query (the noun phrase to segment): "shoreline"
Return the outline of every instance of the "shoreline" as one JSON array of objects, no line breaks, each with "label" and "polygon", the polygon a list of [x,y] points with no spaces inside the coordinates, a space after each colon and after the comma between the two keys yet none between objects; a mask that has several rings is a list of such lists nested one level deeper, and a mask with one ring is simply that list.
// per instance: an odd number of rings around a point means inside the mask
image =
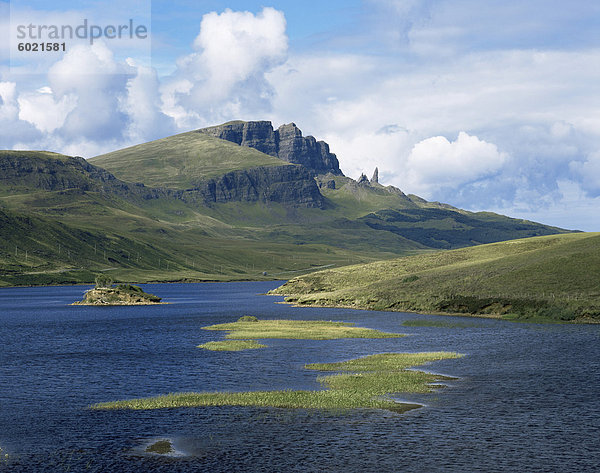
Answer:
[{"label": "shoreline", "polygon": [[[185,279],[179,280],[166,280],[162,281],[156,280],[152,281],[140,282],[122,281],[124,282],[115,281],[115,283],[128,283],[137,285],[146,284],[204,284],[245,282],[260,282],[281,281],[285,282],[288,280],[276,279],[246,279],[238,279],[216,280],[218,279],[194,280]],[[55,287],[84,286],[94,285],[94,282],[70,282],[72,283],[42,284],[8,285],[4,286],[0,286],[0,290],[4,289],[17,288]]]},{"label": "shoreline", "polygon": [[[328,308],[349,309],[380,312],[387,312],[404,313],[420,315],[447,316],[470,318],[491,319],[510,322],[525,323],[532,323],[581,325],[585,324],[590,325],[600,324],[600,319],[596,319],[588,317],[575,319],[571,321],[559,321],[549,318],[535,318],[531,319],[523,318],[508,318],[501,314],[483,314],[460,312],[422,311],[417,311],[405,309],[396,309],[390,308],[385,310],[351,305],[335,304],[328,305],[320,304],[309,304],[305,305],[292,302],[288,302],[284,300],[276,303],[299,308]],[[266,294],[271,296],[288,297],[287,295],[273,294]]]},{"label": "shoreline", "polygon": [[[503,317],[501,314],[482,314],[459,312],[425,311],[419,311],[404,309],[400,310],[391,308],[383,310],[352,305],[334,304],[329,305],[321,304],[312,304],[308,305],[298,304],[294,302],[288,302],[284,300],[274,303],[288,305],[299,308],[334,308],[384,312],[409,313],[409,314],[443,316],[447,316],[501,320],[513,322],[536,323],[582,324],[591,325],[600,324],[600,321],[590,317],[580,318],[570,321],[558,321],[551,319],[544,320],[542,319],[512,319]],[[281,281],[285,284],[286,280],[274,279],[233,279],[224,281],[218,280],[178,280],[142,282],[143,283],[134,282],[131,284],[208,284],[225,283],[248,282],[268,282]],[[0,286],[0,292],[2,289],[21,288],[63,287],[76,286],[86,286],[93,285],[93,283],[71,283],[67,284],[31,285],[7,286]],[[81,304],[73,303],[68,305],[107,306],[148,305],[153,305],[170,304],[167,302],[159,302],[161,303],[141,304]],[[280,297],[289,297],[294,295],[286,295],[265,293],[261,295]]]},{"label": "shoreline", "polygon": [[74,302],[68,305],[73,306],[91,306],[100,307],[123,306],[146,306],[163,305],[167,305],[171,303],[167,302],[156,302],[134,303],[104,303],[98,304],[92,303]]}]

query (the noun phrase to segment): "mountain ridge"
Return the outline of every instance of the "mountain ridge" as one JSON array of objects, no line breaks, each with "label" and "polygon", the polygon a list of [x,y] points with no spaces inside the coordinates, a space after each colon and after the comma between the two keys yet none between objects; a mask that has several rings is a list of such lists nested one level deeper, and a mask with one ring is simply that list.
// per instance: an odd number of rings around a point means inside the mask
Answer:
[{"label": "mountain ridge", "polygon": [[[567,232],[566,230],[489,213],[474,213],[404,194],[400,189],[379,184],[377,175],[356,181],[337,172],[317,173],[319,166],[328,164],[324,159],[314,169],[260,152],[262,135],[246,131],[245,140],[258,148],[243,146],[196,130],[108,153],[89,160],[49,152],[0,151],[0,207],[13,216],[4,220],[6,239],[0,245],[0,284],[83,282],[93,280],[93,272],[112,271],[115,281],[230,280],[284,278],[325,266],[374,261],[419,252],[462,247],[508,239]],[[23,219],[35,221],[35,232],[56,241],[50,251],[42,251],[43,241],[30,238]],[[244,123],[262,123],[262,129],[272,130],[271,122],[237,122],[231,130],[244,130]],[[293,134],[305,141],[299,130]]]}]

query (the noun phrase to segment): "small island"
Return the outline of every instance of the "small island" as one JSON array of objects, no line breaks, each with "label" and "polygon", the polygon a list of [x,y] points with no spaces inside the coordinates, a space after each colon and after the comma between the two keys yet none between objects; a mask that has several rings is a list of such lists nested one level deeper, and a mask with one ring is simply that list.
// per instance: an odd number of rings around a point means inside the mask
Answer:
[{"label": "small island", "polygon": [[85,292],[83,300],[75,302],[71,305],[86,305],[103,306],[126,305],[146,305],[165,304],[160,297],[145,292],[138,286],[127,284],[120,284],[114,287],[110,278],[102,277],[98,277],[94,288]]}]

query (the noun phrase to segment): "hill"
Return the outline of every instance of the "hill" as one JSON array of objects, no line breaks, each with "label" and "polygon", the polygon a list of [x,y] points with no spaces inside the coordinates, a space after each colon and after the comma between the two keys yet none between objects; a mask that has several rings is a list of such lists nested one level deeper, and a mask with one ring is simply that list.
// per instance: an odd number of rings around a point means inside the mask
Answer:
[{"label": "hill", "polygon": [[[89,160],[41,151],[0,151],[0,207],[5,214],[2,231],[6,238],[0,248],[0,285],[91,282],[95,273],[109,271],[115,281],[147,281],[285,279],[321,268],[373,261],[438,249],[449,249],[515,238],[560,233],[565,230],[494,214],[467,212],[444,204],[429,202],[363,176],[357,181],[344,176],[327,144],[303,135],[293,123],[274,130],[270,122],[236,122],[177,135],[106,154]],[[25,222],[30,222],[36,229],[27,231]]]},{"label": "hill", "polygon": [[204,179],[218,177],[230,172],[251,168],[290,165],[285,161],[265,154],[252,148],[240,146],[197,131],[192,131],[119,150],[92,158],[88,162],[97,166],[108,170],[121,180],[132,182],[141,182],[151,187],[163,187],[182,190],[190,188]]},{"label": "hill", "polygon": [[301,305],[338,306],[378,310],[408,311],[442,313],[459,313],[535,320],[540,318],[567,321],[578,319],[600,320],[600,233],[574,233],[515,240],[460,249],[407,257],[363,265],[325,270],[293,279],[272,292],[286,297],[286,301]]}]

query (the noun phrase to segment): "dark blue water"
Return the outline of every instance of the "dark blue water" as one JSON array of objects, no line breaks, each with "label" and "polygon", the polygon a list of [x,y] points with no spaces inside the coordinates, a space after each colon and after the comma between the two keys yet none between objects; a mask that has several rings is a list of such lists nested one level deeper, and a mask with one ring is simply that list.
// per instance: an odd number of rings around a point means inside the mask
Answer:
[{"label": "dark blue water", "polygon": [[[0,471],[38,472],[251,471],[506,472],[573,472],[600,471],[600,326],[518,324],[500,321],[347,310],[295,308],[277,303],[281,298],[259,296],[277,283],[234,283],[226,284],[151,285],[143,287],[172,303],[164,306],[105,308],[68,306],[81,297],[84,287],[0,289],[0,449],[10,456],[0,458]],[[342,360],[380,352],[426,351],[449,350],[467,354],[463,359],[439,361],[426,367],[431,371],[459,377],[444,389],[428,395],[397,395],[426,405],[403,415],[374,410],[344,412],[228,407],[140,411],[92,411],[87,406],[97,402],[185,391],[292,389],[319,389],[315,372],[302,369],[305,363]],[[268,349],[233,353],[198,350],[197,344],[222,338],[224,333],[201,330],[203,326],[237,320],[242,315],[275,318],[341,320],[372,328],[411,334],[402,339],[313,341],[267,340]],[[181,456],[163,457],[144,453],[145,446],[160,438],[172,439]],[[403,327],[401,322],[419,317],[446,322],[457,321],[468,326],[459,328]]]}]

